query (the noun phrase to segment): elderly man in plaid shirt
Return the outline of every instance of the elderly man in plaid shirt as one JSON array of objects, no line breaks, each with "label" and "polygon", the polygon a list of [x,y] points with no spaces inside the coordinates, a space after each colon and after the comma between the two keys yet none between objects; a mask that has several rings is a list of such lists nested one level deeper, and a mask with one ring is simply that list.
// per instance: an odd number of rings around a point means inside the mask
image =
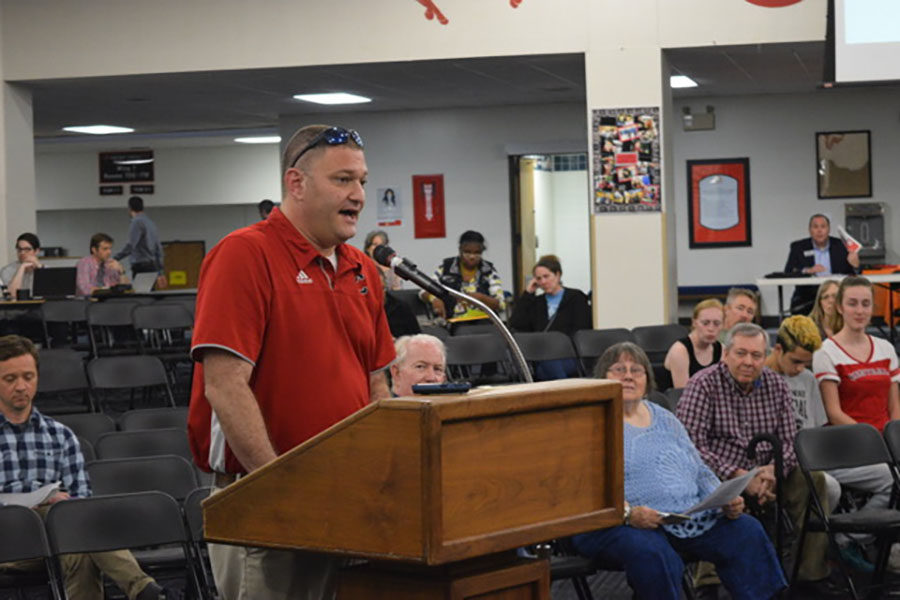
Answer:
[{"label": "elderly man in plaid shirt", "polygon": [[[52,504],[72,498],[91,496],[91,492],[77,438],[69,428],[40,413],[31,405],[37,390],[38,372],[38,351],[29,339],[15,335],[0,337],[0,458],[0,493],[30,492],[50,483],[61,482],[66,491],[58,491],[35,509],[43,516]],[[128,550],[96,553],[64,555],[60,558],[68,600],[95,600],[103,597],[102,574],[106,574],[125,592],[130,600],[157,600],[166,597],[166,591],[142,571]],[[0,564],[0,572],[12,574],[34,568],[32,561]]]},{"label": "elderly man in plaid shirt", "polygon": [[[767,333],[756,324],[742,323],[732,328],[727,337],[722,361],[699,372],[690,379],[678,403],[677,413],[704,461],[723,480],[740,476],[758,465],[746,456],[750,439],[761,433],[775,434],[781,441],[784,460],[783,498],[779,499],[790,515],[799,532],[808,499],[808,487],[797,465],[793,442],[798,429],[793,413],[791,392],[783,378],[764,366],[768,341]],[[806,535],[798,577],[805,587],[811,587],[820,595],[831,595],[837,592],[828,578],[830,570],[826,561],[827,538],[821,533]],[[745,494],[761,505],[775,499],[775,481],[773,460],[763,452],[762,468],[745,490]],[[821,497],[825,497],[825,481],[822,473],[814,473],[815,484]],[[715,581],[700,580],[698,586]]]}]

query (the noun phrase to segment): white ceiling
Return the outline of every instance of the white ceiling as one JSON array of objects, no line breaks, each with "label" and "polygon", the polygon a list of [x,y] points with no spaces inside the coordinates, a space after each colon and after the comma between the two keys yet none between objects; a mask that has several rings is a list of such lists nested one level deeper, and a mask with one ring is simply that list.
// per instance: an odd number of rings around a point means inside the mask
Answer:
[{"label": "white ceiling", "polygon": [[[279,115],[325,114],[352,111],[385,111],[586,101],[583,54],[565,54],[270,69],[50,80],[18,82],[32,89],[34,105],[34,131],[39,143],[96,139],[60,131],[63,126],[101,123],[134,127],[138,134],[115,138],[169,137],[241,130],[271,130],[277,127]],[[689,75],[701,85],[697,88],[672,91],[676,98],[725,95],[812,92],[821,84],[824,47],[822,42],[672,49],[666,52],[674,73]],[[348,91],[373,98],[372,104],[326,107],[292,100],[292,94],[324,91]]]}]

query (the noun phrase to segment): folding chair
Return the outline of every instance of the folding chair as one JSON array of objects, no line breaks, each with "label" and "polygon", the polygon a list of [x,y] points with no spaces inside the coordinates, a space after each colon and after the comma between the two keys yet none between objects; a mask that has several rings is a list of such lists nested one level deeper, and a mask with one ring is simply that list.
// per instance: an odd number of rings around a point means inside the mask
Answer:
[{"label": "folding chair", "polygon": [[131,458],[96,460],[87,465],[86,469],[90,479],[93,495],[110,495],[135,492],[154,491],[163,492],[180,501],[187,497],[198,485],[193,466],[183,457],[175,455],[162,455]]},{"label": "folding chair", "polygon": [[[857,424],[805,429],[798,432],[795,442],[795,449],[800,467],[809,487],[810,499],[804,518],[804,524],[800,539],[801,550],[807,531],[824,531],[827,535],[830,547],[837,556],[838,548],[835,538],[836,533],[862,533],[874,535],[878,541],[879,549],[872,581],[873,589],[883,588],[885,571],[891,544],[900,534],[900,512],[895,508],[896,498],[892,498],[892,505],[884,509],[868,509],[849,513],[833,514],[825,511],[821,500],[816,493],[810,471],[823,471],[885,463],[890,467],[893,461],[880,433],[869,424]],[[839,566],[848,586],[851,595],[855,600],[859,597],[845,565],[839,560]],[[900,488],[897,473],[891,467],[891,473],[894,480],[894,495]],[[800,557],[794,565],[792,580],[796,579]]]},{"label": "folding chair", "polygon": [[[40,371],[36,401],[43,412],[52,415],[62,412],[84,411],[94,412],[96,407],[87,378],[82,353],[70,350],[42,350],[39,355]],[[47,405],[52,401],[53,405]]]},{"label": "folding chair", "polygon": [[96,453],[94,449],[93,444],[85,438],[78,437],[79,446],[83,459],[86,464],[96,460]]},{"label": "folding chair", "polygon": [[132,310],[141,303],[133,300],[110,300],[89,304],[87,311],[87,322],[92,354],[95,357],[128,354],[135,354],[139,352],[139,345],[132,324]]},{"label": "folding chair", "polygon": [[559,331],[545,331],[543,332],[526,332],[514,334],[514,338],[522,351],[524,357],[529,363],[533,374],[536,367],[535,363],[542,361],[561,360],[570,359],[576,362],[579,374],[581,373],[575,349],[569,336]]},{"label": "folding chair", "polygon": [[102,434],[115,431],[116,429],[115,423],[112,418],[105,414],[99,413],[87,413],[85,414],[76,414],[58,415],[53,418],[71,429],[78,437],[83,438],[92,444],[96,444],[97,440]]},{"label": "folding chair", "polygon": [[145,400],[151,400],[154,391],[161,391],[166,402],[171,408],[176,405],[165,368],[159,358],[143,355],[125,356],[95,358],[88,363],[87,370],[88,377],[92,390],[100,395],[105,395],[107,400],[116,394],[126,391],[130,392],[131,408],[134,408],[135,393],[142,390]]},{"label": "folding chair", "polygon": [[200,487],[193,490],[185,499],[183,503],[183,509],[191,541],[191,546],[201,583],[205,590],[207,597],[212,598],[216,597],[216,589],[205,541],[203,535],[203,520],[201,502],[210,495],[212,487]]},{"label": "folding chair", "polygon": [[663,392],[670,386],[671,378],[663,364],[668,350],[675,341],[688,335],[689,331],[681,325],[675,324],[667,324],[665,325],[645,326],[632,329],[636,342],[646,353],[654,371],[655,380]]},{"label": "folding chair", "polygon": [[450,337],[450,333],[446,328],[437,326],[425,326],[421,328],[422,333],[425,334],[431,335],[440,339],[445,342]]},{"label": "folding chair", "polygon": [[[448,371],[454,380],[470,380],[474,379],[473,383],[499,383],[512,381],[516,379],[510,375],[506,343],[498,334],[453,335],[446,340]],[[495,368],[496,374],[488,376],[480,373],[486,367]]]},{"label": "folding chair", "polygon": [[[81,299],[71,300],[47,300],[41,306],[41,314],[46,348],[52,348],[50,330],[54,329],[54,333],[65,330],[70,338],[70,344],[77,348],[87,348],[78,345],[77,341],[80,327],[87,328],[87,311],[88,301]],[[56,340],[56,346],[60,346],[60,340]]]},{"label": "folding chair", "polygon": [[202,597],[203,593],[191,555],[188,538],[179,504],[170,496],[161,492],[146,492],[74,499],[54,504],[47,513],[46,524],[50,544],[54,554],[87,553],[174,545],[177,552],[167,553],[161,560],[155,560],[153,555],[141,557],[139,553],[134,553],[142,567],[154,574],[162,570],[183,572],[189,587]]},{"label": "folding chair", "polygon": [[0,563],[33,560],[42,563],[43,569],[34,573],[27,571],[13,573],[0,571],[0,589],[16,591],[16,597],[24,600],[26,588],[34,586],[48,587],[52,598],[56,600],[63,599],[61,580],[51,553],[43,520],[33,509],[20,506],[10,505],[0,507]]},{"label": "folding chair", "polygon": [[119,417],[119,428],[123,431],[169,428],[176,428],[187,429],[188,407],[163,407],[162,408],[136,409],[125,412]]},{"label": "folding chair", "polygon": [[191,462],[192,457],[185,429],[172,428],[174,429],[159,429],[128,431],[115,431],[101,435],[94,444],[97,458],[101,460],[112,459],[146,457],[174,454]]},{"label": "folding chair", "polygon": [[402,289],[400,290],[389,290],[387,293],[391,294],[397,300],[408,306],[416,317],[425,317],[427,320],[433,318],[430,303],[423,302],[417,289]]},{"label": "folding chair", "polygon": [[611,346],[620,342],[635,342],[634,336],[630,330],[623,328],[612,328],[608,329],[589,329],[576,331],[573,337],[574,344],[581,363],[582,372],[586,375],[592,375],[597,359]]}]

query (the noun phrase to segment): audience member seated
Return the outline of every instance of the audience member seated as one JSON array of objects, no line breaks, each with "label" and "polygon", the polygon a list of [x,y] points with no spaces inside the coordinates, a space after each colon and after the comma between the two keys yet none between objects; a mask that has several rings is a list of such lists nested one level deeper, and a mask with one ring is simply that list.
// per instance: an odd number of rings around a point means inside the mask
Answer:
[{"label": "audience member seated", "polygon": [[837,280],[825,280],[818,288],[812,310],[809,316],[817,326],[821,339],[823,340],[834,335],[835,331],[834,326],[834,321],[836,316],[835,301],[839,284]]},{"label": "audience member seated", "polygon": [[665,524],[663,512],[678,513],[686,510],[714,491],[721,481],[704,463],[682,425],[671,413],[645,400],[647,393],[654,388],[653,372],[646,354],[632,342],[622,342],[607,349],[597,363],[594,376],[621,381],[623,395],[625,486],[626,511],[623,525],[575,536],[572,541],[579,553],[623,567],[629,583],[637,597],[658,600],[679,599],[684,566],[680,553],[713,562],[734,599],[764,599],[773,597],[787,585],[772,546],[759,522],[743,513],[744,501],[739,495],[722,509],[707,510],[680,524]]},{"label": "audience member seated", "polygon": [[[508,325],[517,332],[528,332],[558,331],[571,336],[579,329],[592,329],[592,318],[586,295],[580,290],[563,286],[561,281],[562,269],[559,259],[551,254],[540,258],[533,269],[533,277],[516,303]],[[536,379],[540,381],[560,379],[577,375],[577,361],[573,359],[539,361],[535,368]]]},{"label": "audience member seated", "polygon": [[111,258],[111,254],[113,239],[105,233],[95,233],[90,240],[90,255],[82,258],[76,263],[76,293],[80,296],[91,296],[97,289],[107,289],[115,285],[129,282],[124,267],[117,261]]},{"label": "audience member seated", "polygon": [[[459,241],[459,255],[444,259],[435,271],[435,278],[448,287],[465,293],[483,302],[495,312],[503,310],[505,303],[501,279],[492,263],[481,258],[486,248],[484,236],[478,232],[469,230],[461,235]],[[445,306],[444,302],[423,292],[425,298],[431,301],[434,310],[437,315],[448,319],[452,318],[469,317],[475,319],[486,316],[483,312],[463,301],[458,301],[454,298],[449,299],[449,305]]]},{"label": "audience member seated", "polygon": [[425,334],[400,337],[395,342],[396,360],[390,365],[391,383],[391,389],[393,396],[406,396],[415,395],[411,386],[423,383],[443,383],[446,379],[446,352],[443,342],[436,337]]},{"label": "audience member seated", "polygon": [[261,220],[266,220],[276,205],[271,199],[265,199],[260,201],[257,206],[259,214]]},{"label": "audience member seated", "polygon": [[824,342],[813,358],[813,366],[829,421],[833,424],[869,423],[881,432],[888,420],[900,419],[900,393],[897,388],[900,381],[900,368],[895,348],[886,340],[870,336],[865,332],[873,312],[873,290],[868,278],[849,275],[840,282],[836,298],[835,334]]},{"label": "audience member seated", "polygon": [[[835,274],[855,274],[860,265],[858,252],[849,253],[841,240],[830,236],[830,220],[825,214],[815,214],[810,218],[808,228],[811,236],[791,243],[789,255],[784,269],[786,273],[813,275],[819,277],[825,277]],[[805,313],[810,310],[814,295],[813,286],[796,286],[791,301],[791,313]]]},{"label": "audience member seated", "polygon": [[674,343],[670,348],[664,360],[664,366],[671,380],[662,385],[663,389],[685,387],[689,378],[699,371],[721,360],[722,345],[717,338],[723,326],[724,318],[723,304],[715,299],[708,299],[700,302],[694,307],[690,334]]},{"label": "audience member seated", "polygon": [[[364,243],[364,251],[369,257],[374,259],[373,252],[376,247],[382,245],[387,245],[390,243],[387,233],[381,230],[374,230],[367,233]],[[403,280],[393,272],[391,268],[383,266],[375,262],[383,276],[386,290],[398,290],[403,288]]]},{"label": "audience member seated", "polygon": [[719,334],[718,341],[724,343],[727,335],[731,328],[740,323],[748,323],[752,322],[756,316],[758,308],[758,295],[750,289],[733,287],[729,290],[724,307],[724,321],[722,329]]},{"label": "audience member seated", "polygon": [[34,269],[43,267],[38,255],[40,248],[40,240],[35,234],[26,232],[20,235],[16,240],[15,248],[17,260],[0,269],[0,281],[6,286],[11,299],[16,300],[19,289],[26,290],[30,293],[33,287],[33,273]]},{"label": "audience member seated", "polygon": [[[31,492],[51,482],[60,482],[65,491],[58,491],[34,509],[44,516],[52,504],[72,498],[87,497],[91,492],[77,438],[69,428],[42,414],[32,405],[38,382],[38,352],[33,343],[23,337],[12,335],[0,338],[0,455],[4,456],[0,475],[0,493]],[[103,574],[114,581],[130,600],[157,600],[166,597],[166,591],[141,570],[129,551],[111,551],[97,553],[64,555],[60,557],[67,597],[71,600],[94,600],[103,597]],[[29,561],[0,565],[0,572],[12,574],[41,567]]]},{"label": "audience member seated", "polygon": [[[807,367],[811,364],[814,354],[822,345],[821,337],[814,322],[808,317],[797,315],[784,320],[779,328],[773,350],[766,360],[766,366],[782,377],[789,387],[793,398],[794,414],[797,420],[798,429],[823,426],[828,422],[816,379]],[[886,508],[889,504],[893,481],[887,465],[881,464],[870,466],[834,470],[826,473],[829,501],[832,507],[837,507],[842,486],[872,494],[864,505],[858,508]],[[874,537],[857,535],[850,537],[838,536],[841,558],[850,567],[863,572],[873,572],[875,567],[864,556],[861,546],[874,542]],[[900,566],[900,554],[892,551],[890,567]]]},{"label": "audience member seated", "polygon": [[[761,505],[776,499],[774,464],[770,453],[763,452],[761,462],[751,461],[747,455],[748,443],[758,434],[772,434],[781,441],[785,479],[782,489],[784,496],[776,500],[788,511],[797,531],[801,527],[808,500],[807,484],[797,464],[793,443],[797,428],[790,389],[782,377],[764,366],[769,338],[763,328],[751,323],[739,323],[730,330],[726,339],[722,362],[697,374],[690,379],[679,401],[676,412],[706,464],[723,480],[737,477],[762,464],[758,474],[745,489],[745,495],[754,503]],[[828,578],[830,573],[825,557],[827,539],[823,533],[810,533],[806,537],[798,576],[803,585],[821,596],[837,592]],[[821,472],[813,474],[817,491],[825,497],[825,479]],[[715,583],[708,570],[697,574],[698,585]]]}]

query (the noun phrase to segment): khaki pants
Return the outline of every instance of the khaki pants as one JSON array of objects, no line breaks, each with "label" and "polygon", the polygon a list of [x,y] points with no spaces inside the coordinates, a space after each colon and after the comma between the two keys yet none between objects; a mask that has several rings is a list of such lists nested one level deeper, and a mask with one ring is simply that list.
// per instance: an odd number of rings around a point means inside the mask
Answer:
[{"label": "khaki pants", "polygon": [[[103,574],[109,577],[127,596],[130,600],[134,599],[154,580],[143,572],[131,553],[126,550],[85,554],[71,554],[60,556],[60,562],[68,600],[103,600]],[[42,560],[29,560],[0,565],[0,572],[9,573],[39,571],[43,569]]]},{"label": "khaki pants", "polygon": [[[337,572],[342,560],[325,554],[296,551],[288,551],[220,544],[207,544],[215,583],[221,600],[329,600],[333,598],[337,587]],[[214,488],[212,493],[216,493],[223,488]]]},{"label": "khaki pants", "polygon": [[[805,537],[802,553],[794,552],[794,556],[800,556],[800,565],[797,578],[802,581],[815,581],[828,577],[830,570],[825,559],[828,543],[827,534],[810,532]],[[794,526],[798,542],[802,529],[803,521],[809,497],[809,490],[800,468],[796,466],[785,479],[782,487],[783,497],[781,503],[788,513]],[[720,583],[712,563],[699,562],[693,583],[696,587]],[[826,479],[823,472],[813,472],[812,477],[816,492],[823,503],[828,504]],[[823,506],[826,511],[830,511],[833,507]]]}]

